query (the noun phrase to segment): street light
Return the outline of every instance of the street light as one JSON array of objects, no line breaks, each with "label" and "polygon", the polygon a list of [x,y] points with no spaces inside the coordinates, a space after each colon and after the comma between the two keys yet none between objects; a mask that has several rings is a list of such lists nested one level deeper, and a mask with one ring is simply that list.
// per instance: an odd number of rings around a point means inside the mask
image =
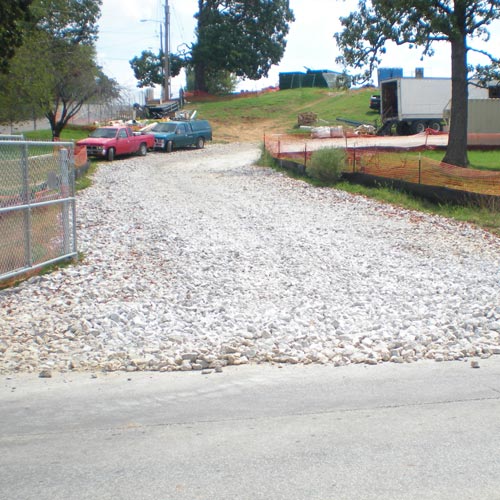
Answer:
[{"label": "street light", "polygon": [[169,0],[165,0],[165,43],[164,72],[165,77],[164,80],[164,88],[165,100],[168,101],[170,100],[170,75],[169,52],[169,31],[170,21]]},{"label": "street light", "polygon": [[[163,55],[162,77],[163,81],[163,100],[166,101],[170,100],[170,76],[169,53],[169,9],[168,0],[165,1],[165,17],[164,21],[165,29],[164,38],[162,31],[163,22],[158,20],[150,19],[141,19],[140,22],[155,22],[160,24],[160,50]],[[162,49],[165,45],[165,50]]]}]

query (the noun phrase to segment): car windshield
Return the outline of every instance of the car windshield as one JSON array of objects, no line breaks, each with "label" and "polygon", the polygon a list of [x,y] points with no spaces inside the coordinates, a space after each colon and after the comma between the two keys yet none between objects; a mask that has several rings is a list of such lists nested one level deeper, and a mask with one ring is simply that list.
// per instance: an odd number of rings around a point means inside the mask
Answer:
[{"label": "car windshield", "polygon": [[117,130],[116,128],[98,128],[89,135],[89,137],[96,138],[113,138],[116,136]]},{"label": "car windshield", "polygon": [[158,123],[152,128],[152,132],[175,132],[176,128],[177,125],[173,123]]}]

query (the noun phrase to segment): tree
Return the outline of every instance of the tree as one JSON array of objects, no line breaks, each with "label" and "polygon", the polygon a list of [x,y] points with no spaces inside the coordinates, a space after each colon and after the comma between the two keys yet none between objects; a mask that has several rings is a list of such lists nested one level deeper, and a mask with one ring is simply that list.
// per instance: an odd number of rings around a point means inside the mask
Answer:
[{"label": "tree", "polygon": [[57,57],[49,61],[55,76],[51,94],[46,101],[41,104],[49,121],[54,139],[59,138],[61,132],[71,119],[76,116],[84,104],[98,97],[100,101],[113,99],[118,97],[119,93],[116,81],[107,77],[97,65],[94,60],[95,55],[93,47],[82,45],[71,45],[63,44],[62,51],[57,51]]},{"label": "tree", "polygon": [[34,29],[45,35],[45,47],[38,52],[38,57],[45,62],[46,67],[53,75],[49,96],[40,104],[51,126],[53,138],[57,139],[68,122],[79,112],[83,105],[98,96],[102,99],[111,99],[118,96],[117,82],[106,76],[95,61],[95,43],[98,32],[98,22],[102,0],[35,0],[33,12],[37,21]]},{"label": "tree", "polygon": [[424,55],[433,56],[433,42],[445,41],[451,44],[451,66],[452,88],[451,120],[448,147],[443,161],[455,165],[468,166],[467,147],[468,84],[469,73],[471,69],[468,65],[468,51],[479,52],[488,58],[492,64],[487,71],[492,79],[498,78],[496,71],[499,61],[490,53],[469,47],[468,42],[474,39],[487,41],[489,37],[488,26],[495,20],[500,19],[500,0],[359,0],[358,9],[340,20],[344,30],[334,35],[341,52],[337,61],[364,72],[364,78],[369,77],[374,69],[381,61],[380,57],[386,50],[385,45],[389,40],[399,45],[407,44],[411,47],[422,47]]},{"label": "tree", "polygon": [[289,0],[248,0],[244,1],[228,0],[198,0],[197,27],[197,42],[191,47],[190,62],[195,72],[195,90],[208,91],[207,81],[210,74],[215,75],[221,70],[239,77],[257,80],[268,75],[269,69],[280,61],[286,48],[286,36],[289,31],[289,23],[294,21],[293,13],[289,6]]},{"label": "tree", "polygon": [[45,112],[42,103],[47,102],[50,98],[54,80],[54,75],[47,67],[47,62],[44,57],[43,50],[39,50],[44,47],[46,38],[44,34],[39,32],[32,32],[25,40],[23,44],[16,52],[14,58],[10,61],[8,73],[0,75],[0,114],[0,122],[13,122],[41,118]]},{"label": "tree", "polygon": [[97,97],[104,99],[112,99],[118,96],[117,83],[105,75],[95,61],[95,42],[98,31],[97,22],[99,18],[102,0],[34,0],[31,9],[31,17],[24,27],[25,41],[12,61],[13,71],[8,76],[9,82],[1,99],[12,104],[10,108],[11,116],[18,110],[17,119],[23,118],[27,110],[31,110],[36,117],[41,113],[47,117],[51,126],[53,138],[57,139],[66,125],[80,110],[83,104]]},{"label": "tree", "polygon": [[[141,56],[135,57],[129,61],[131,67],[138,82],[137,86],[140,88],[149,87],[154,87],[154,85],[159,85],[164,86],[164,66],[163,62],[164,58],[162,50],[157,55],[148,50],[142,52]],[[184,59],[178,55],[170,54],[169,66],[170,72],[170,77],[174,77],[178,75],[185,63]]]},{"label": "tree", "polygon": [[[220,70],[216,72],[210,72],[206,75],[207,87],[208,93],[212,95],[227,95],[234,92],[238,83],[238,79],[235,75],[224,70]],[[193,67],[188,65],[185,67],[186,73],[186,89],[191,92],[195,90],[195,75]]]},{"label": "tree", "polygon": [[9,61],[14,56],[16,48],[22,44],[24,34],[23,23],[30,19],[30,12],[29,7],[33,0],[11,0],[9,1],[0,3],[0,73],[6,73],[9,65]]},{"label": "tree", "polygon": [[54,40],[67,42],[71,45],[94,45],[98,35],[98,27],[97,22],[101,14],[102,0],[34,0],[32,8],[32,14],[36,24],[35,28],[51,35]]}]

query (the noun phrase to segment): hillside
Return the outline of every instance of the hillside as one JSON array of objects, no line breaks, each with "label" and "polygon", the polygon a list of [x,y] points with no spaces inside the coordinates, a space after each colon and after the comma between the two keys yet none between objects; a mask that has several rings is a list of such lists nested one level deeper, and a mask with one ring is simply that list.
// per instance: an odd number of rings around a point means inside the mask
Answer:
[{"label": "hillside", "polygon": [[197,117],[207,119],[212,123],[214,130],[214,137],[216,141],[226,142],[241,141],[258,141],[262,139],[264,134],[291,132],[297,124],[297,118],[300,113],[313,112],[317,114],[321,124],[335,124],[337,117],[341,117],[372,124],[379,118],[379,114],[369,109],[369,98],[376,91],[372,88],[334,92],[330,89],[302,88],[246,96],[228,97],[207,101],[193,102],[186,104],[186,109],[197,110]]}]

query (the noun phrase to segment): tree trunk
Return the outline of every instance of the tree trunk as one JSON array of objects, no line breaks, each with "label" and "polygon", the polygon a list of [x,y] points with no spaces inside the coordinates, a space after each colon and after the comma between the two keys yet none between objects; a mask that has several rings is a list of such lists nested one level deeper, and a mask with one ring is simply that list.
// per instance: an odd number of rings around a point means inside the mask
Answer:
[{"label": "tree trunk", "polygon": [[205,65],[202,61],[197,61],[194,66],[194,90],[197,91],[208,92],[208,89],[206,79],[206,72]]},{"label": "tree trunk", "polygon": [[64,128],[64,123],[60,121],[58,121],[57,123],[56,121],[55,127],[53,130],[53,136],[52,140],[55,141],[59,141],[60,139],[61,133]]},{"label": "tree trunk", "polygon": [[468,166],[467,144],[468,100],[467,63],[467,48],[465,36],[461,36],[456,39],[451,41],[452,77],[451,119],[447,151],[445,156],[443,162],[453,165],[464,167]]},{"label": "tree trunk", "polygon": [[198,0],[197,27],[196,32],[198,40],[194,47],[192,52],[194,75],[194,90],[197,91],[207,92],[206,71],[205,57],[203,53],[203,44],[204,30],[206,29],[207,19],[211,9],[213,8],[212,2],[205,2],[202,0]]},{"label": "tree trunk", "polygon": [[57,118],[57,114],[51,111],[49,111],[45,115],[49,122],[51,128],[52,136],[52,140],[54,141],[58,141],[60,137],[62,131],[64,127],[64,123],[62,123],[62,120],[58,120]]}]

